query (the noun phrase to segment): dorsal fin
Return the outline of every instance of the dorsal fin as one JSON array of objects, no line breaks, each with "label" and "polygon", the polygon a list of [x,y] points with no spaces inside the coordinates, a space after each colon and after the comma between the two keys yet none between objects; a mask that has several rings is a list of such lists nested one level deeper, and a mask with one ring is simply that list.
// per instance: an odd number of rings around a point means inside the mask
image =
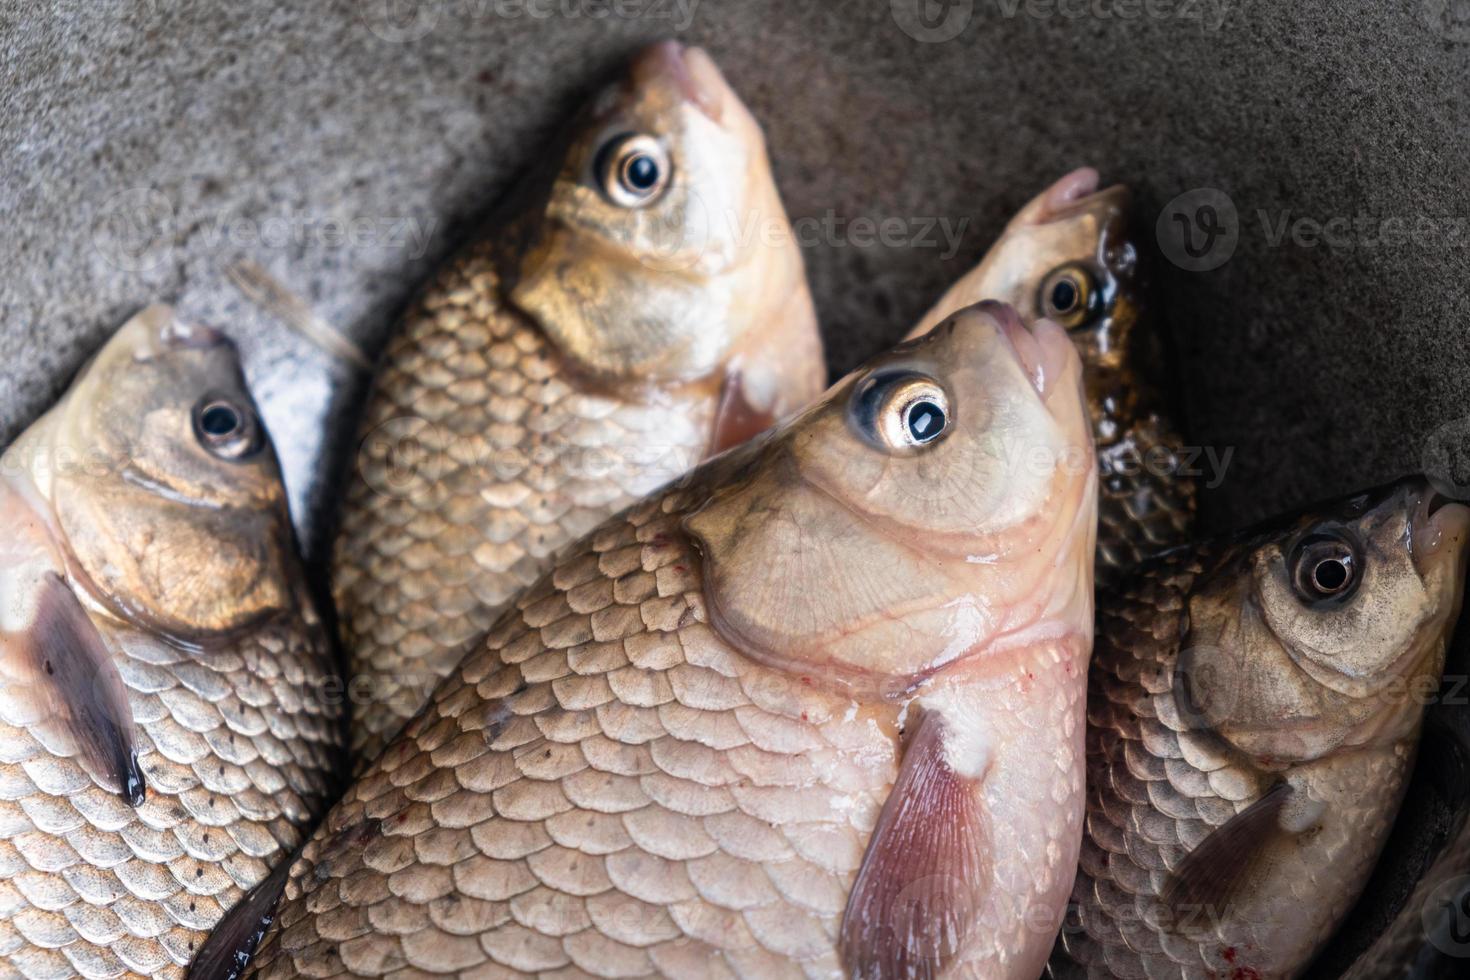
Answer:
[{"label": "dorsal fin", "polygon": [[289,876],[289,870],[299,854],[299,850],[285,859],[228,911],[199,950],[189,967],[188,980],[238,980],[245,972],[261,939],[274,921],[279,901]]},{"label": "dorsal fin", "polygon": [[134,746],[134,723],[123,683],[107,647],[97,629],[68,585],[53,571],[43,575],[35,623],[22,637],[19,645],[27,659],[51,716],[63,719],[91,769],[112,779],[112,789],[135,807],[144,803],[145,784]]},{"label": "dorsal fin", "polygon": [[1292,790],[1286,781],[1277,781],[1259,798],[1213,831],[1180,861],[1169,877],[1161,896],[1162,904],[1173,916],[1173,922],[1188,926],[1189,922],[1216,921],[1226,916],[1239,887],[1246,882],[1265,846],[1282,832],[1278,820]]},{"label": "dorsal fin", "polygon": [[879,817],[847,904],[838,945],[849,976],[858,980],[933,977],[966,949],[978,930],[980,897],[990,877],[986,853],[986,835],[978,783],[953,771],[944,759],[943,722],[937,713],[925,713],[905,752],[897,779]]}]

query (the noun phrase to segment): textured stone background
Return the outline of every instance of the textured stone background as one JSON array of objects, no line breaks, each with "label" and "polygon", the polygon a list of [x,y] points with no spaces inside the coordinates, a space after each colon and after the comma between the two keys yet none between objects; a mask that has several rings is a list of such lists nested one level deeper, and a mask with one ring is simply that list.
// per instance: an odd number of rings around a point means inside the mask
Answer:
[{"label": "textured stone background", "polygon": [[[792,216],[967,220],[959,248],[860,246],[841,238],[806,249],[835,371],[841,371],[900,335],[945,284],[979,256],[1012,210],[1061,172],[1086,162],[1137,188],[1139,221],[1151,228],[1165,204],[1191,188],[1218,188],[1236,207],[1234,254],[1214,271],[1186,272],[1160,257],[1156,265],[1192,441],[1235,451],[1224,483],[1205,496],[1207,523],[1221,528],[1420,467],[1430,433],[1467,415],[1467,241],[1447,219],[1469,216],[1470,1],[1408,0],[1292,4],[1255,0],[1042,0],[952,0],[932,7],[944,41],[915,40],[919,0],[738,3],[719,0],[622,0],[611,17],[603,0],[369,0],[300,5],[190,0],[66,0],[0,9],[0,443],[39,413],[109,330],[138,306],[160,297],[238,334],[307,528],[323,431],[341,440],[340,418],[358,390],[354,376],[245,300],[223,275],[231,261],[250,257],[373,352],[409,293],[522,168],[532,165],[552,128],[594,83],[640,41],[670,34],[708,47],[767,126],[779,180]],[[1437,223],[1400,243],[1374,232],[1336,247],[1271,241],[1280,217]],[[423,239],[349,245],[329,240],[331,218],[411,222]]]},{"label": "textured stone background", "polygon": [[[522,168],[533,166],[551,129],[605,72],[642,41],[668,35],[707,46],[766,125],[781,187],[792,216],[967,220],[960,248],[860,246],[838,238],[806,250],[834,370],[840,372],[902,334],[940,289],[979,256],[1012,211],[1058,174],[1085,162],[1136,188],[1139,220],[1150,229],[1172,199],[1193,189],[1215,188],[1234,204],[1202,272],[1155,259],[1190,440],[1234,453],[1225,481],[1205,494],[1206,524],[1220,529],[1421,467],[1437,433],[1470,435],[1467,256],[1470,185],[1470,0],[1357,0],[1304,4],[1264,0],[1059,0],[948,0],[925,29],[913,0],[805,3],[704,0],[621,0],[612,17],[604,0],[514,0],[348,0],[295,5],[191,0],[25,0],[0,9],[0,445],[42,410],[101,339],[135,308],[159,298],[235,333],[283,458],[309,548],[320,554],[314,517],[329,498],[317,480],[323,437],[338,446],[361,380],[248,302],[223,275],[235,259],[254,259],[372,354],[412,290]],[[411,223],[422,239],[346,245],[327,238],[327,220]],[[1283,217],[1352,221],[1345,235],[1313,247],[1272,236]]]}]

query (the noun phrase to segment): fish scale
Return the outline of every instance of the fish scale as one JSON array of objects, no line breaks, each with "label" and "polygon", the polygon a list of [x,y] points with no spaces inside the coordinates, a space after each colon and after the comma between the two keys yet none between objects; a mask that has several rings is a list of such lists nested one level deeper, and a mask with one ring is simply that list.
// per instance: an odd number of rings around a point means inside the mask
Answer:
[{"label": "fish scale", "polygon": [[[1219,547],[1207,545],[1168,554],[1099,597],[1095,650],[1089,677],[1087,724],[1089,778],[1085,832],[1073,896],[1048,972],[1053,978],[1173,978],[1294,976],[1337,927],[1358,895],[1351,883],[1365,881],[1394,817],[1398,797],[1412,765],[1417,724],[1385,747],[1346,748],[1316,761],[1293,763],[1293,771],[1307,779],[1307,799],[1325,803],[1332,816],[1289,844],[1273,844],[1262,859],[1271,869],[1267,883],[1231,902],[1224,914],[1206,922],[1202,912],[1181,912],[1198,920],[1187,928],[1173,924],[1158,902],[1183,858],[1265,792],[1272,778],[1191,719],[1176,698],[1175,679],[1182,639],[1189,629],[1188,601],[1203,572],[1216,566]],[[1250,965],[1267,962],[1294,965],[1284,974]]]},{"label": "fish scale", "polygon": [[[183,657],[165,643],[135,633],[117,646],[142,659],[122,658],[122,673],[137,726],[137,751],[148,786],[146,803],[136,809],[96,783],[75,758],[54,756],[33,726],[17,722],[11,703],[0,697],[0,745],[7,747],[0,792],[8,817],[0,817],[0,873],[8,879],[0,893],[0,971],[33,977],[182,977],[194,951],[227,910],[275,864],[299,846],[305,829],[330,799],[337,721],[332,711],[300,695],[307,678],[328,676],[332,666],[321,627],[312,614],[302,628],[285,623],[220,651],[219,662],[194,660],[179,677],[160,665]],[[262,689],[281,708],[274,727],[236,725],[230,720],[249,713],[241,693]],[[219,694],[208,702],[189,694],[187,711],[173,711],[169,702],[202,672],[213,674],[203,685]],[[229,757],[211,750],[210,739],[230,747]],[[133,686],[131,676],[147,676],[149,684]],[[153,668],[136,675],[127,665]]]},{"label": "fish scale", "polygon": [[[455,262],[416,307],[391,345],[363,426],[367,439],[358,458],[361,476],[350,481],[334,562],[333,590],[350,656],[350,676],[367,674],[380,682],[352,728],[353,752],[365,760],[416,710],[428,688],[458,661],[467,643],[488,629],[498,609],[536,578],[555,551],[595,526],[607,514],[657,488],[698,460],[714,424],[714,403],[705,397],[671,397],[665,401],[638,403],[573,390],[556,378],[563,369],[556,351],[533,325],[500,305],[491,245],[483,245]],[[373,441],[372,432],[406,417],[427,422],[428,470],[403,491],[393,490],[394,444]],[[646,430],[659,427],[665,445],[644,454],[597,454],[602,448],[632,441],[621,434]],[[454,400],[441,394],[448,376],[466,376],[465,385],[484,385],[498,394],[489,400],[478,390]]]},{"label": "fish scale", "polygon": [[[709,630],[698,581],[699,561],[677,524],[692,497],[676,492],[643,505],[594,534],[590,547],[563,560],[538,587],[523,596],[405,734],[350,792],[293,868],[278,922],[254,961],[260,976],[350,977],[409,972],[495,976],[521,971],[577,975],[709,975],[714,963],[746,976],[841,976],[833,948],[848,889],[896,770],[892,738],[863,713],[848,719],[848,701],[817,693],[739,655]],[[332,844],[359,831],[374,839],[362,850]]]}]

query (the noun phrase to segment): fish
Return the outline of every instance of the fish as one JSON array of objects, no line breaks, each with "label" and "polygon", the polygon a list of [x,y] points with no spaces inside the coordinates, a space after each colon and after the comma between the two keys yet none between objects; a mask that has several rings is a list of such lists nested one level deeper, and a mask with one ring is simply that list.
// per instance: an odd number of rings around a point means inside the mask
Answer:
[{"label": "fish", "polygon": [[561,163],[534,169],[482,236],[451,258],[414,301],[389,342],[366,406],[331,562],[332,590],[349,663],[352,750],[360,769],[414,713],[513,597],[539,578],[559,549],[708,456],[736,444],[818,397],[826,386],[826,367],[801,255],[773,181],[760,127],[703,49],[664,42],[639,53],[621,78],[597,94],[572,128]]},{"label": "fish", "polygon": [[1176,549],[1145,564],[1126,581],[1099,591],[1095,648],[1088,683],[1086,827],[1073,899],[1049,967],[1052,977],[1286,978],[1299,976],[1346,916],[1372,871],[1399,808],[1420,738],[1424,708],[1438,689],[1448,639],[1461,603],[1470,508],[1443,498],[1417,477],[1278,520],[1267,527]]},{"label": "fish", "polygon": [[[1470,908],[1470,715],[1463,703],[1464,675],[1447,673],[1438,698],[1426,714],[1426,727],[1416,771],[1426,769],[1450,816],[1443,836],[1429,852],[1429,865],[1418,874],[1411,892],[1367,945],[1344,968],[1333,972],[1343,980],[1452,980],[1462,974],[1470,942],[1465,926],[1465,910]],[[1384,914],[1375,908],[1367,910],[1376,925]],[[1371,886],[1365,893],[1364,903],[1373,894]]]},{"label": "fish", "polygon": [[127,321],[88,362],[59,401],[0,455],[0,746],[0,975],[59,978],[178,977],[227,910],[297,848],[331,801],[344,750],[342,693],[327,630],[306,586],[277,461],[228,337],[211,327],[181,323],[167,306],[150,306]]},{"label": "fish", "polygon": [[231,923],[231,936],[265,933],[243,976],[314,977],[563,975],[973,977],[1033,980],[1042,969],[1070,887],[1081,833],[1084,676],[1090,644],[1097,485],[1076,351],[1057,325],[1025,327],[1010,308],[985,303],[866,363],[804,413],[602,523],[520,597],[329,815],[293,864],[276,902],[255,902],[259,923]]},{"label": "fish", "polygon": [[[1163,338],[1149,302],[1149,282],[1130,220],[1131,194],[1124,184],[1099,189],[1100,177],[1094,168],[1081,168],[1064,176],[1024,206],[1011,220],[979,264],[954,283],[909,334],[917,337],[956,310],[988,298],[1011,304],[1028,323],[1044,316],[1065,327],[1082,354],[1088,403],[1101,474],[1097,578],[1100,583],[1127,572],[1145,558],[1194,539],[1198,466],[1180,434],[1168,390]],[[1216,470],[1228,465],[1228,458],[1220,458]]]}]

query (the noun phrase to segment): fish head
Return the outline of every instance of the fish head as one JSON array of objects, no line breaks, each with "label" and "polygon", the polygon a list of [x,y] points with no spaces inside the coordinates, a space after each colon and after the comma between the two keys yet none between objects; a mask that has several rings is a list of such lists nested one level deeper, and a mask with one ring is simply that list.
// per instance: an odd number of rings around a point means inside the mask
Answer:
[{"label": "fish head", "polygon": [[686,524],[705,560],[705,594],[711,618],[723,637],[754,657],[865,697],[901,697],[932,675],[960,661],[980,663],[987,653],[1051,632],[1091,633],[1091,568],[1096,516],[1096,470],[1081,398],[1079,357],[1062,329],[1044,321],[1027,331],[1011,308],[991,303],[960,311],[926,335],[880,355],[836,385],[822,401],[728,463],[733,475]]},{"label": "fish head", "polygon": [[1437,688],[1446,642],[1459,608],[1470,529],[1470,508],[1437,495],[1422,479],[1413,479],[1305,513],[1229,547],[1203,574],[1189,601],[1190,630],[1181,653],[1178,676],[1181,705],[1229,742],[1267,766],[1319,758],[1339,748],[1391,743],[1413,730]]},{"label": "fish head", "polygon": [[819,395],[825,384],[825,369],[801,256],[772,177],[762,130],[706,52],[669,41],[654,45],[637,55],[622,78],[598,94],[574,128],[564,157],[512,276],[511,302],[536,322],[572,367],[607,384],[658,385],[741,371],[744,398],[773,417],[781,417]]},{"label": "fish head", "polygon": [[958,307],[990,298],[1011,304],[1026,322],[1045,317],[1065,328],[1082,354],[1089,406],[1099,441],[1106,445],[1159,400],[1154,385],[1162,364],[1161,339],[1145,320],[1144,293],[1138,248],[1129,224],[1130,193],[1123,184],[1100,189],[1098,171],[1083,167],[1063,177],[1022,207],[977,267],[959,280],[914,331],[918,334]]},{"label": "fish head", "polygon": [[291,603],[288,583],[295,552],[285,493],[273,447],[243,378],[233,343],[212,328],[180,324],[167,306],[153,306],[131,318],[90,361],[46,421],[49,465],[37,467],[35,482],[48,502],[66,549],[69,571],[102,601],[125,618],[185,642],[234,631]]}]

